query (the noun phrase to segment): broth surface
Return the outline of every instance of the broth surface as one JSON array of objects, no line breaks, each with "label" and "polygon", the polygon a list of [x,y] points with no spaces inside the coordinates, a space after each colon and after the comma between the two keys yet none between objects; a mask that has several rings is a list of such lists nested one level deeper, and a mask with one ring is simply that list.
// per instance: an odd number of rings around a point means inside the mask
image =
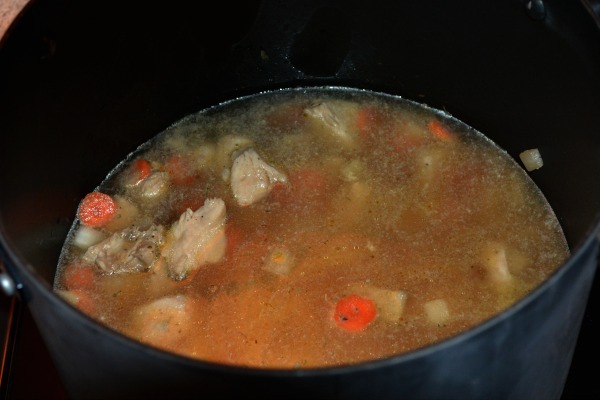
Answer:
[{"label": "broth surface", "polygon": [[482,134],[446,114],[398,97],[344,88],[311,88],[270,92],[232,101],[185,118],[143,145],[116,167],[95,191],[109,195],[115,208],[106,219],[83,202],[63,249],[55,281],[55,290],[78,308],[117,331],[148,344],[189,357],[221,363],[270,368],[302,368],[344,365],[396,355],[448,338],[494,316],[538,286],[570,255],[566,241],[550,205],[522,168],[511,157]]}]

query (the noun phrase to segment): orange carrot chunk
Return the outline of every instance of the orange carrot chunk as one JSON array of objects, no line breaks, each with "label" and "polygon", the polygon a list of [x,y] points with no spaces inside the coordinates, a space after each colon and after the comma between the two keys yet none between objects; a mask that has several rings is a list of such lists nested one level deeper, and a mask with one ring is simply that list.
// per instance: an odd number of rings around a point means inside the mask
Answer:
[{"label": "orange carrot chunk", "polygon": [[357,114],[357,118],[356,123],[358,131],[361,135],[373,134],[377,128],[381,125],[383,117],[380,112],[378,112],[376,108],[372,107],[364,107],[359,110]]},{"label": "orange carrot chunk", "polygon": [[189,160],[179,155],[174,155],[167,159],[166,164],[166,169],[170,177],[172,182],[179,185],[187,185],[191,184],[194,180],[194,176],[195,172],[192,167]]},{"label": "orange carrot chunk", "polygon": [[74,264],[69,266],[64,275],[64,284],[68,290],[81,289],[89,289],[93,286],[95,278],[95,274],[91,266]]},{"label": "orange carrot chunk", "polygon": [[145,159],[139,158],[141,159],[137,159],[133,165],[133,168],[136,173],[139,182],[140,181],[144,179],[150,175],[152,171],[152,168],[150,162]]},{"label": "orange carrot chunk", "polygon": [[143,158],[139,158],[132,163],[124,174],[124,184],[127,186],[134,186],[138,184],[148,177],[152,172],[152,167],[149,161]]},{"label": "orange carrot chunk", "polygon": [[109,195],[99,192],[91,192],[85,196],[80,204],[78,212],[78,216],[82,224],[91,227],[100,227],[105,225],[113,218],[117,211],[117,207],[113,199]]},{"label": "orange carrot chunk", "polygon": [[435,120],[433,120],[429,122],[428,126],[429,130],[433,133],[436,138],[443,140],[448,141],[453,139],[453,135],[439,122]]},{"label": "orange carrot chunk", "polygon": [[375,319],[376,313],[376,306],[372,300],[353,294],[339,300],[335,308],[334,318],[338,326],[348,331],[355,332],[363,330]]}]

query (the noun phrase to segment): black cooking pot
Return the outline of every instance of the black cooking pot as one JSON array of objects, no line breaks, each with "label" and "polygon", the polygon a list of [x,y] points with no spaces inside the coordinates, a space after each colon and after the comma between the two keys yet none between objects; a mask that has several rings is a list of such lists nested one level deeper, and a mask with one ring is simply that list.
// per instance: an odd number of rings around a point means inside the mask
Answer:
[{"label": "black cooking pot", "polygon": [[[147,1],[141,6],[106,0],[96,1],[31,1],[4,38],[0,52],[0,257],[6,268],[2,283],[28,305],[72,398],[242,397],[374,398],[559,399],[565,382],[597,264],[600,242],[600,28],[586,1],[462,1],[276,1],[156,3]],[[513,156],[526,149],[539,147],[546,165],[530,174],[554,207],[574,254],[543,286],[499,316],[463,334],[409,354],[349,367],[291,371],[238,368],[191,360],[141,345],[92,321],[50,291],[60,250],[80,199],[100,182],[108,171],[137,146],[182,117],[224,100],[274,88],[343,85],[400,95],[446,111],[486,134]]]}]

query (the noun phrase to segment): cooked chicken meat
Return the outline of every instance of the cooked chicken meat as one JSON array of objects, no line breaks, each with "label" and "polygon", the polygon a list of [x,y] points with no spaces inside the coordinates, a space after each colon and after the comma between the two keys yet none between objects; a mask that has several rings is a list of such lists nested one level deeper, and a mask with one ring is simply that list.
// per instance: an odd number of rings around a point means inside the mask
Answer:
[{"label": "cooked chicken meat", "polygon": [[227,242],[225,235],[226,208],[223,199],[207,199],[202,207],[194,211],[188,208],[172,226],[167,235],[167,241],[160,255],[166,258],[169,276],[176,280],[182,280],[193,270],[197,269],[206,264],[218,262],[224,255]]},{"label": "cooked chicken meat", "polygon": [[283,183],[287,182],[287,177],[263,160],[253,148],[248,148],[239,153],[234,153],[231,174],[231,187],[233,194],[239,205],[246,206],[253,204],[267,196],[272,190],[275,184],[279,182]]},{"label": "cooked chicken meat", "polygon": [[117,232],[95,245],[89,247],[83,256],[83,260],[87,262],[93,263],[106,272],[110,274],[117,273],[146,271],[151,268],[159,253],[159,247],[163,242],[164,236],[163,231],[163,227],[159,225],[152,225],[148,228],[142,228],[135,226],[129,227]]},{"label": "cooked chicken meat", "polygon": [[304,110],[304,114],[311,120],[321,126],[325,132],[330,134],[333,138],[337,139],[345,146],[354,146],[356,135],[350,127],[350,122],[351,116],[356,114],[356,110],[353,104],[342,102],[323,102],[316,105],[309,107]]}]

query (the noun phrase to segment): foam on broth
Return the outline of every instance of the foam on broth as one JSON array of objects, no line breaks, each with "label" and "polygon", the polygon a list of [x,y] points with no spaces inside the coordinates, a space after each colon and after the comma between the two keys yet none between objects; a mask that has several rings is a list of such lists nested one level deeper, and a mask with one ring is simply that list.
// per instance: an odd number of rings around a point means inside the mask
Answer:
[{"label": "foam on broth", "polygon": [[[551,207],[523,169],[505,152],[480,133],[448,115],[399,97],[343,88],[278,90],[232,101],[185,118],[140,147],[113,170],[97,189],[116,200],[119,212],[106,226],[87,227],[76,220],[64,245],[55,281],[55,290],[74,305],[115,330],[153,346],[194,358],[222,363],[269,368],[303,368],[342,365],[392,356],[437,342],[465,330],[497,314],[539,285],[570,255],[566,241]],[[176,232],[182,214],[203,208],[207,199],[218,199],[224,203],[225,221],[206,225],[212,231],[183,252],[195,261],[182,269],[173,269],[178,240]],[[372,300],[378,313],[358,331],[346,330],[336,314],[336,303],[350,294]],[[257,176],[250,163],[245,171],[240,157],[249,155],[250,148],[277,174],[252,186],[250,205],[232,183],[240,175]],[[142,179],[132,178],[135,161],[148,160],[152,174]],[[145,252],[131,250],[145,234]]]}]

